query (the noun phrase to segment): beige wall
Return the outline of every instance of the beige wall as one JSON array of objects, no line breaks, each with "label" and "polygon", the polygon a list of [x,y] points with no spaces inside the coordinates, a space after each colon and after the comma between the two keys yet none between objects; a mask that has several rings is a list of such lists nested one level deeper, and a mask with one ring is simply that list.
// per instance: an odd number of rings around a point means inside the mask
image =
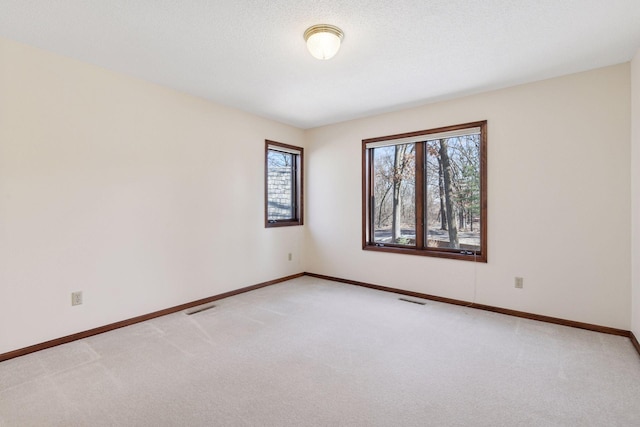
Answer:
[{"label": "beige wall", "polygon": [[[634,132],[634,168],[630,163],[630,68],[626,64],[335,125],[303,131],[60,56],[0,38],[0,353],[268,280],[306,271],[624,329],[631,326],[630,183],[638,187],[638,132]],[[361,251],[361,139],[485,119],[489,120],[489,264]],[[307,161],[305,227],[271,229],[263,227],[263,150],[264,138],[304,146]],[[634,331],[640,332],[637,189],[634,193]],[[84,305],[70,306],[70,292],[83,290]],[[633,65],[634,98],[639,98],[638,56]],[[513,277],[524,276],[524,290],[513,289]]]},{"label": "beige wall", "polygon": [[[629,63],[402,111],[314,129],[307,133],[308,152],[307,223],[307,271],[414,291],[628,330],[630,323],[630,197],[630,140]],[[475,121],[488,119],[488,264],[365,251],[361,250],[361,143],[362,139]],[[514,289],[514,276],[524,276],[524,290]]]},{"label": "beige wall", "polygon": [[631,183],[632,223],[632,322],[631,329],[640,340],[640,49],[636,54],[631,64],[631,95],[632,101],[631,116],[632,133],[631,146],[631,167],[632,181]]},{"label": "beige wall", "polygon": [[[300,145],[303,141],[303,131],[105,70],[0,38],[0,353],[246,286],[304,271],[301,259],[303,227],[264,229],[263,204],[264,139]],[[71,291],[84,291],[84,305],[70,306]],[[287,261],[287,252],[294,252],[294,261]]]}]

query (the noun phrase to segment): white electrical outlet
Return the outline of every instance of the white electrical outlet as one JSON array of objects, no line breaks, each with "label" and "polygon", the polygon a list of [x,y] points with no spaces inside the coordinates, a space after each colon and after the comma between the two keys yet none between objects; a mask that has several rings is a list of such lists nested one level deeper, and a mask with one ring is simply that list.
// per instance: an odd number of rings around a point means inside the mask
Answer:
[{"label": "white electrical outlet", "polygon": [[83,301],[82,291],[78,291],[76,292],[72,292],[71,296],[71,300],[72,306],[79,305],[80,305],[84,302]]},{"label": "white electrical outlet", "polygon": [[288,253],[288,261],[292,261],[292,253]]},{"label": "white electrical outlet", "polygon": [[521,277],[515,277],[514,287],[520,289],[524,288],[523,287],[523,278]]}]

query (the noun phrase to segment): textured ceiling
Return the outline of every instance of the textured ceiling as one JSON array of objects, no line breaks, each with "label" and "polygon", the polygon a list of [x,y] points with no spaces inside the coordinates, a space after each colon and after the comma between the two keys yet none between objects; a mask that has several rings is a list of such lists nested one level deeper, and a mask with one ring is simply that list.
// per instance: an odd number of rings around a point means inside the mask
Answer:
[{"label": "textured ceiling", "polygon": [[[0,36],[18,41],[170,87],[301,128],[309,128],[401,108],[628,61],[640,46],[640,0],[270,0],[0,0]],[[340,52],[330,61],[315,60],[307,51],[302,36],[306,28],[322,22],[339,26],[346,33]]]}]

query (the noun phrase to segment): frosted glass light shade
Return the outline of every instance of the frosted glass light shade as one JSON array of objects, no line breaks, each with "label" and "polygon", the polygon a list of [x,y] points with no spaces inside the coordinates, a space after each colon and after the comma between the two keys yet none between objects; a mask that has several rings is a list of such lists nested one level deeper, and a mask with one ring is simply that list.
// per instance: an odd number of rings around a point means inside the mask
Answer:
[{"label": "frosted glass light shade", "polygon": [[312,26],[305,31],[304,36],[309,51],[316,59],[325,60],[332,58],[339,50],[343,33],[339,28],[331,25],[323,24]]}]

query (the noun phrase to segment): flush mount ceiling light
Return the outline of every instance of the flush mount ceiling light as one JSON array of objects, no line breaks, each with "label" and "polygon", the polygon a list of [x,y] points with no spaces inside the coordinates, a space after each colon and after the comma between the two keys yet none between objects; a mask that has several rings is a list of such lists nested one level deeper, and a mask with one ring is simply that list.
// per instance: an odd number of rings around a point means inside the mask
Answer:
[{"label": "flush mount ceiling light", "polygon": [[309,51],[316,59],[325,60],[332,58],[338,51],[340,47],[341,41],[344,35],[342,31],[336,26],[325,24],[320,24],[309,27],[304,33],[304,37]]}]

